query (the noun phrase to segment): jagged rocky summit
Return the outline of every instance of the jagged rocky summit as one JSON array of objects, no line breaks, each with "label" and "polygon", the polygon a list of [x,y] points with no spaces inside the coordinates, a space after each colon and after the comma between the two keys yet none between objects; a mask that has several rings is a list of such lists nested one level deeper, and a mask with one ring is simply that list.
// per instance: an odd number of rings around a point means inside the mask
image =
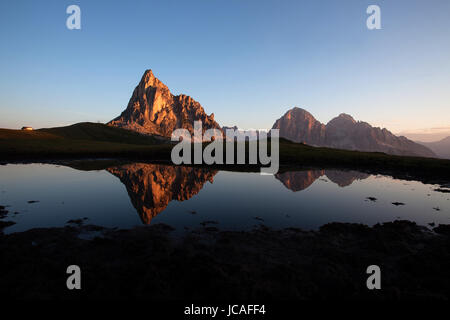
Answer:
[{"label": "jagged rocky summit", "polygon": [[202,131],[209,129],[222,129],[214,119],[214,114],[207,115],[200,103],[189,96],[181,94],[179,95],[173,95],[165,84],[155,77],[152,70],[147,70],[142,77],[140,82],[134,90],[127,107],[119,116],[108,123],[108,125],[115,126],[135,131],[146,134],[154,134],[166,137],[170,137],[175,129],[180,128],[186,128],[193,136],[194,130],[194,121],[202,121]]}]

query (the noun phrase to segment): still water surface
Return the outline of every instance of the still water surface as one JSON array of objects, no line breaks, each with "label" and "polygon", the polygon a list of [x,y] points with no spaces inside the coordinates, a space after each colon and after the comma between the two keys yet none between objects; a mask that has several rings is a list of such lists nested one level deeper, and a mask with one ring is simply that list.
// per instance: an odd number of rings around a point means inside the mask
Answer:
[{"label": "still water surface", "polygon": [[[85,223],[108,227],[129,228],[144,224],[167,223],[179,231],[192,229],[207,225],[214,226],[224,230],[245,230],[261,224],[275,228],[292,227],[315,229],[328,222],[352,222],[372,225],[376,223],[404,219],[415,221],[421,225],[450,223],[450,194],[436,191],[439,186],[413,181],[400,180],[385,176],[367,174],[355,171],[325,170],[321,169],[281,173],[274,176],[251,173],[233,172],[145,163],[136,163],[111,167],[97,171],[84,171],[62,166],[47,164],[11,164],[0,166],[0,205],[7,206],[8,215],[2,219],[17,223],[5,229],[5,233],[18,232],[38,227],[57,227],[66,225],[69,220],[86,218]],[[391,203],[404,203],[397,206]]]}]

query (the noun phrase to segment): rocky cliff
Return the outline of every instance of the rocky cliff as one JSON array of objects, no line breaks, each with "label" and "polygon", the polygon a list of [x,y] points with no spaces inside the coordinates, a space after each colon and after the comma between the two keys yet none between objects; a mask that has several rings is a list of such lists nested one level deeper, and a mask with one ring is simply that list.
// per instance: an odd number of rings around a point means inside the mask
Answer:
[{"label": "rocky cliff", "polygon": [[189,96],[181,94],[176,96],[171,93],[167,86],[154,76],[152,70],[147,70],[142,77],[140,82],[134,90],[127,107],[120,116],[109,122],[108,125],[120,127],[140,132],[146,134],[155,134],[167,137],[170,137],[173,131],[178,128],[184,128],[189,130],[192,136],[193,131],[193,121],[202,121],[203,131],[211,128],[222,129],[214,119],[214,114],[207,115],[202,107],[199,103]]},{"label": "rocky cliff", "polygon": [[325,126],[314,118],[309,112],[303,109],[296,107],[286,112],[279,120],[278,118],[272,128],[273,129],[280,129],[280,137],[286,138],[295,142],[299,142],[317,146],[322,145],[325,137]]},{"label": "rocky cliff", "polygon": [[342,149],[375,152],[383,152],[388,154],[414,156],[435,157],[436,155],[429,149],[404,137],[397,137],[386,129],[374,127],[365,122],[357,121],[347,114],[342,114],[335,118],[325,125],[316,120],[310,113],[303,109],[295,107],[287,112],[279,119],[275,123],[272,128],[280,130],[280,136],[296,142],[302,142],[314,146],[329,147]]}]

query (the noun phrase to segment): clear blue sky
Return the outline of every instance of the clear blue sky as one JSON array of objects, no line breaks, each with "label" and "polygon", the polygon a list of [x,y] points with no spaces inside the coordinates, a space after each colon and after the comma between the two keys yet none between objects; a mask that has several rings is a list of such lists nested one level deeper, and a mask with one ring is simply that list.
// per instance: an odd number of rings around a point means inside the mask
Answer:
[{"label": "clear blue sky", "polygon": [[[190,95],[202,104],[208,114],[214,111],[216,120],[222,125],[237,125],[243,128],[267,128],[292,106],[307,108],[319,121],[326,122],[341,112],[352,114],[357,119],[388,128],[395,132],[432,127],[450,127],[450,1],[376,0],[254,1],[246,0],[114,1],[87,0],[83,1],[18,1],[0,2],[0,127],[16,128],[25,125],[40,127],[64,125],[82,121],[108,121],[118,115],[126,106],[133,90],[145,69],[150,68],[176,94],[182,93]],[[366,8],[370,3],[381,6],[382,31],[366,29]],[[75,3],[81,7],[81,30],[67,30],[66,25],[66,7]]]}]

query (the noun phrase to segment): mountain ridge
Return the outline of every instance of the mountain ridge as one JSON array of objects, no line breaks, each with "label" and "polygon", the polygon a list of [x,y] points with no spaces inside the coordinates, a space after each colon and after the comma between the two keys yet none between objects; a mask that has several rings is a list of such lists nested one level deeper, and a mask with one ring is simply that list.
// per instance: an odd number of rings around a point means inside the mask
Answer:
[{"label": "mountain ridge", "polygon": [[450,136],[447,137],[437,141],[431,142],[424,142],[416,141],[417,143],[425,146],[432,150],[438,157],[446,159],[450,159]]},{"label": "mountain ridge", "polygon": [[399,137],[394,134],[385,128],[373,127],[369,123],[361,121],[357,121],[350,115],[343,113],[329,121],[326,125],[315,119],[313,115],[306,110],[298,107],[294,107],[286,112],[282,117],[276,120],[271,129],[280,129],[280,137],[314,146],[335,148],[339,149],[363,151],[374,152],[382,152],[394,155],[422,156],[427,157],[436,157],[435,153],[427,147],[410,140],[403,136]]},{"label": "mountain ridge", "polygon": [[208,129],[222,129],[214,119],[214,114],[207,115],[200,103],[196,101],[191,97],[183,94],[177,95],[173,95],[165,84],[155,77],[151,69],[147,69],[144,73],[139,83],[134,90],[126,109],[117,117],[106,124],[123,128],[146,134],[156,134],[166,137],[170,137],[175,129],[181,128],[185,128],[193,135],[194,131],[193,126],[194,121],[202,121],[202,131],[204,132]]},{"label": "mountain ridge", "polygon": [[[397,136],[385,128],[373,127],[369,123],[355,120],[350,114],[342,113],[325,124],[321,123],[310,113],[305,109],[294,107],[286,112],[283,116],[276,120],[271,129],[280,129],[280,137],[314,146],[351,150],[373,152],[382,152],[394,155],[433,157],[438,157],[432,150],[423,144],[417,143],[402,136]],[[164,137],[170,137],[175,129],[182,128],[187,129],[191,135],[194,135],[194,121],[202,121],[202,133],[209,129],[218,129],[224,136],[224,130],[228,127],[222,127],[215,121],[213,113],[207,115],[201,104],[185,94],[173,95],[167,86],[154,75],[150,68],[144,72],[139,83],[135,88],[126,108],[119,116],[107,123],[107,125],[131,130],[148,135],[158,135]]]}]

